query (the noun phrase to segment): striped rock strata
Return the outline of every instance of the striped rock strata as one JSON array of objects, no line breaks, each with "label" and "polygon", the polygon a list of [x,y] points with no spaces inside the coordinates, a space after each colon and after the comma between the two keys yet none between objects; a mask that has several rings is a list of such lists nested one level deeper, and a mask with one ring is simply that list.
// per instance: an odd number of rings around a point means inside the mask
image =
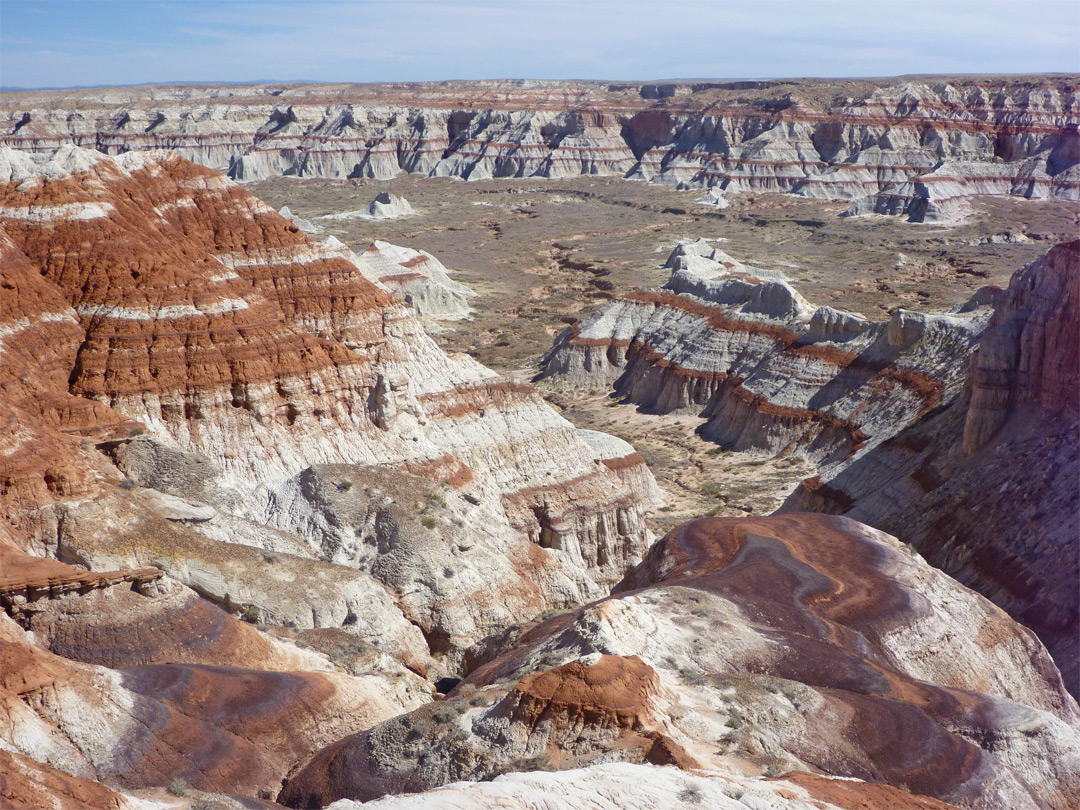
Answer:
[{"label": "striped rock strata", "polygon": [[1015,273],[969,365],[963,395],[886,442],[848,467],[805,483],[786,501],[785,510],[813,509],[844,514],[892,532],[914,546],[934,564],[985,595],[1037,632],[1056,659],[1073,694],[1080,694],[1080,570],[1076,547],[1080,526],[1080,241],[1055,246],[1043,257]]},{"label": "striped rock strata", "polygon": [[6,807],[143,807],[141,803],[112,792],[167,784],[179,778],[203,790],[248,793],[276,790],[291,765],[337,737],[423,704],[430,691],[429,685],[386,655],[372,659],[366,672],[349,673],[325,655],[277,641],[232,617],[156,570],[94,574],[51,560],[22,555],[9,549],[4,553],[0,597],[6,613],[0,617],[0,777]]},{"label": "striped rock strata", "polygon": [[[362,254],[349,256],[356,265],[371,278],[376,278],[381,285],[399,293],[421,318],[439,320],[459,320],[468,316],[471,311],[471,300],[478,295],[467,286],[452,279],[447,268],[436,258],[427,252],[396,246],[376,239]],[[327,242],[335,241],[332,236]]]},{"label": "striped rock strata", "polygon": [[[889,796],[880,783],[964,808],[1067,808],[1080,788],[1080,712],[1039,640],[993,605],[936,570],[893,538],[847,519],[817,515],[788,515],[763,518],[693,520],[664,537],[612,597],[539,624],[522,636],[510,651],[475,670],[443,700],[328,746],[291,777],[278,800],[296,808],[429,790],[463,780],[480,781],[510,772],[585,768],[577,778],[538,775],[530,784],[550,784],[551,802],[569,801],[588,783],[605,787],[610,802],[636,806],[650,794],[652,779],[679,784],[676,768],[652,775],[649,764],[692,770],[702,791],[732,799],[736,787],[763,800],[753,807],[795,807],[818,796],[839,806],[874,807]],[[488,789],[466,784],[426,795],[429,800],[461,801],[450,806],[486,806]],[[896,794],[896,807],[938,807],[933,801]],[[630,763],[625,784],[610,785],[612,762]],[[842,792],[828,777],[851,778],[847,805]],[[752,777],[785,774],[765,785]],[[519,782],[503,777],[505,789]]]},{"label": "striped rock strata", "polygon": [[87,96],[79,91],[41,91],[5,94],[1,143],[26,151],[50,151],[66,141],[112,154],[165,147],[239,179],[260,179],[278,174],[386,179],[402,172],[472,178],[605,174],[728,191],[779,191],[822,199],[855,201],[851,213],[900,213],[915,221],[943,221],[955,216],[964,199],[975,194],[1009,194],[1032,198],[1080,199],[1080,142],[1075,77],[1048,77],[1035,82],[1004,79],[916,82],[901,80],[858,83],[858,97],[841,96],[841,87],[814,80],[664,86],[590,83],[456,82],[439,84],[125,88]]},{"label": "striped rock strata", "polygon": [[[312,244],[296,227],[222,176],[166,153],[130,153],[114,159],[69,145],[39,165],[11,149],[0,154],[0,221],[4,235],[1,391],[5,407],[0,434],[0,494],[10,519],[2,528],[7,543],[99,570],[158,566],[238,614],[386,634],[417,671],[429,670],[436,652],[451,669],[459,652],[503,624],[603,594],[643,552],[650,537],[641,516],[656,499],[655,484],[632,448],[593,442],[555,414],[530,386],[502,380],[469,358],[443,354],[397,297],[337,247]],[[269,588],[259,550],[282,552],[285,582]],[[223,542],[247,544],[252,552],[213,552]]]},{"label": "striped rock strata", "polygon": [[843,465],[961,392],[964,366],[991,314],[982,293],[961,310],[946,314],[926,314],[900,310],[888,322],[870,322],[859,315],[811,305],[778,272],[745,266],[705,241],[679,244],[666,263],[673,271],[664,289],[630,293],[562,332],[543,361],[542,376],[560,385],[608,388],[650,412],[697,412],[704,420],[698,433],[731,449],[802,455],[826,468]]}]

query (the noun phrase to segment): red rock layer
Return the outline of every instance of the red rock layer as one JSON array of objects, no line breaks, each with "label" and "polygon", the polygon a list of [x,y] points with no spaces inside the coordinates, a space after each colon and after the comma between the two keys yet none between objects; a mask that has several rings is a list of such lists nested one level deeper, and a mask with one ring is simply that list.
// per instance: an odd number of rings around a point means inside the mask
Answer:
[{"label": "red rock layer", "polygon": [[[1044,773],[1040,759],[1074,736],[1080,716],[1039,643],[1000,612],[909,555],[893,540],[846,518],[802,515],[694,520],[663,537],[612,597],[541,623],[519,636],[509,651],[473,671],[441,702],[324,748],[292,777],[278,800],[295,807],[322,805],[341,797],[364,801],[383,795],[427,790],[454,781],[487,779],[506,770],[563,769],[610,761],[653,762],[695,769],[705,760],[730,754],[705,718],[715,701],[742,704],[757,750],[783,748],[817,773],[861,780],[838,786],[809,774],[795,774],[795,783],[841,807],[992,807],[1004,795],[1021,806],[1067,808],[1080,783],[1080,767],[1071,753]],[[917,633],[945,628],[978,637],[972,657],[946,649],[927,656]],[[1015,663],[1007,688],[1042,714],[1005,699],[971,657]],[[1015,738],[1020,716],[1041,718],[1042,754]],[[699,651],[691,673],[674,660],[688,648]],[[707,632],[710,610],[731,611]],[[647,649],[651,661],[611,649]],[[741,728],[742,716],[729,710],[728,728]],[[1035,772],[1048,774],[1041,784],[1023,784]],[[792,700],[803,718],[790,726]],[[706,660],[723,662],[716,670],[703,665]]]},{"label": "red rock layer", "polygon": [[6,810],[124,810],[130,806],[125,797],[97,781],[71,775],[19,754],[0,749],[0,802]]},{"label": "red rock layer", "polygon": [[[576,661],[524,677],[492,710],[491,715],[499,726],[498,736],[490,740],[491,751],[485,762],[472,751],[449,751],[450,769],[460,779],[487,779],[510,767],[497,761],[506,754],[494,751],[513,739],[554,770],[590,764],[603,754],[621,760],[696,769],[700,764],[665,732],[653,705],[660,687],[657,673],[639,658],[603,655],[590,662]],[[446,772],[421,767],[411,772],[409,760],[389,761],[394,743],[417,733],[406,716],[340,741],[319,752],[290,778],[277,800],[291,807],[325,806],[342,797],[365,802],[390,794],[419,792],[441,786]]]}]

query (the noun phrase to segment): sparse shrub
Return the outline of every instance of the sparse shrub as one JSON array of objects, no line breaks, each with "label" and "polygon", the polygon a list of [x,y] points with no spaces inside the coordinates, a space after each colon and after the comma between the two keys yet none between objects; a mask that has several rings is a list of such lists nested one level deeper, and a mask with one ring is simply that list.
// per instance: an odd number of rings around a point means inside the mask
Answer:
[{"label": "sparse shrub", "polygon": [[137,437],[145,434],[145,430],[142,428],[137,426],[130,430],[128,435],[131,437]]},{"label": "sparse shrub", "polygon": [[728,452],[726,448],[721,447],[717,447],[706,451],[705,455],[712,457]]},{"label": "sparse shrub", "polygon": [[680,676],[687,682],[692,684],[696,684],[703,681],[703,676],[699,673],[693,670],[686,668],[681,668],[679,671]]},{"label": "sparse shrub", "polygon": [[682,789],[678,795],[679,800],[691,804],[699,804],[704,801],[704,794],[700,786],[696,785],[691,785]]},{"label": "sparse shrub", "polygon": [[124,490],[130,490],[134,489],[136,485],[134,481],[130,478],[126,478],[121,481],[119,487]]},{"label": "sparse shrub", "polygon": [[449,567],[444,567],[443,574],[445,578],[452,578],[456,575],[453,569]]},{"label": "sparse shrub", "polygon": [[430,530],[435,528],[436,522],[434,518],[430,516],[426,516],[421,519],[422,525],[426,528]]},{"label": "sparse shrub", "polygon": [[721,791],[727,796],[734,799],[739,800],[744,796],[745,792],[743,789],[735,785],[720,782],[719,785]]},{"label": "sparse shrub", "polygon": [[260,611],[255,605],[248,605],[242,612],[240,616],[241,620],[252,624],[258,624],[261,618]]},{"label": "sparse shrub", "polygon": [[432,719],[436,722],[442,724],[448,723],[455,719],[456,714],[452,708],[443,706],[436,710],[432,715]]},{"label": "sparse shrub", "polygon": [[729,728],[736,730],[740,728],[743,724],[743,715],[740,709],[736,707],[731,707],[729,711],[729,717],[725,724]]},{"label": "sparse shrub", "polygon": [[183,797],[187,796],[190,788],[186,780],[177,776],[169,785],[166,790],[171,795],[179,797]]},{"label": "sparse shrub", "polygon": [[701,486],[701,494],[706,497],[719,499],[723,499],[724,495],[724,489],[719,483],[713,482],[707,482]]}]

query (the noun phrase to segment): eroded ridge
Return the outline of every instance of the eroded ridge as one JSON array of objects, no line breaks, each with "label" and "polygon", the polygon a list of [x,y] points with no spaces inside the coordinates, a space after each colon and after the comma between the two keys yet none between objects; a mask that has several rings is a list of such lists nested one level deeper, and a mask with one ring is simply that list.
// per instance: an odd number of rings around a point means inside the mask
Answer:
[{"label": "eroded ridge", "polygon": [[1080,572],[1077,559],[1080,425],[1080,302],[1080,243],[1075,241],[1055,246],[1046,255],[1015,273],[968,365],[963,395],[932,416],[913,424],[846,469],[834,470],[806,483],[789,497],[784,509],[813,509],[844,514],[896,533],[940,567],[993,600],[1038,633],[1053,654],[1073,694],[1080,692],[1078,629],[1080,625]]},{"label": "eroded ridge", "polygon": [[[693,520],[665,536],[611,597],[535,626],[514,640],[503,654],[478,667],[444,700],[328,746],[291,778],[279,799],[295,808],[421,791],[463,780],[486,780],[505,773],[589,768],[596,780],[611,761],[637,766],[641,782],[653,779],[648,765],[675,765],[719,786],[756,793],[784,787],[786,800],[832,796],[839,807],[858,797],[869,804],[886,798],[878,782],[963,807],[1067,807],[1080,782],[1080,712],[1037,639],[988,602],[932,568],[893,538],[842,517],[787,515],[763,518]],[[606,788],[630,807],[649,789],[631,782]],[[754,773],[779,777],[766,785],[745,778]],[[860,780],[830,787],[829,775]],[[908,807],[934,801],[909,795]],[[570,776],[544,778],[559,786]],[[452,786],[448,795],[473,788]]]},{"label": "eroded ridge", "polygon": [[403,172],[474,179],[535,176],[611,175],[718,190],[719,194],[747,191],[780,191],[813,198],[852,201],[849,214],[901,214],[914,221],[947,221],[963,213],[966,199],[977,194],[1079,199],[1076,79],[1058,76],[1034,78],[901,79],[843,83],[814,80],[646,85],[587,82],[454,82],[421,84],[123,88],[89,98],[77,91],[5,93],[3,144],[27,151],[51,151],[66,141],[111,154],[164,147],[244,181],[284,175],[386,179]]},{"label": "eroded ridge", "polygon": [[991,313],[992,291],[987,290],[951,313],[929,314],[900,310],[888,321],[874,323],[857,314],[809,304],[779,271],[745,266],[705,240],[680,244],[667,259],[672,277],[661,290],[630,292],[562,332],[543,361],[541,377],[563,387],[612,389],[614,394],[652,413],[695,413],[704,420],[697,431],[705,438],[731,449],[803,456],[825,468],[840,467],[960,393],[964,368]]},{"label": "eroded ridge", "polygon": [[[6,149],[0,199],[4,282],[0,388],[5,400],[2,495],[11,517],[3,535],[8,544],[99,570],[156,566],[238,615],[301,628],[336,627],[384,644],[417,672],[452,671],[463,650],[505,623],[601,595],[645,551],[650,535],[642,516],[659,498],[643,460],[624,442],[578,431],[554,412],[529,385],[505,381],[464,355],[449,356],[437,347],[398,295],[382,284],[372,267],[338,245],[313,243],[292,223],[222,176],[171,153],[131,153],[115,158],[69,145],[42,162]],[[273,586],[262,576],[274,553],[280,554],[281,586]],[[408,252],[382,243],[391,258]]]}]

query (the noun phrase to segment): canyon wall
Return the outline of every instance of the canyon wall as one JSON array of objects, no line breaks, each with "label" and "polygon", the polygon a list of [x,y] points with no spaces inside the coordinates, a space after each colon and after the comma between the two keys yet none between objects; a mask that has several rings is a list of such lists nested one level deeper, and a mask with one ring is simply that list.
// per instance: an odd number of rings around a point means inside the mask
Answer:
[{"label": "canyon wall", "polygon": [[648,411],[698,414],[700,436],[730,449],[806,457],[819,469],[787,498],[784,511],[814,510],[843,514],[895,534],[945,570],[987,596],[1036,631],[1051,650],[1074,694],[1080,691],[1077,638],[1080,615],[1080,574],[1075,548],[1080,513],[1077,438],[1080,391],[1077,324],[1078,244],[1061,244],[1015,275],[1007,291],[987,287],[949,313],[898,312],[888,321],[872,323],[855,314],[809,305],[776,271],[742,265],[705,241],[681,244],[668,260],[673,274],[662,290],[630,293],[562,332],[544,360],[541,376],[558,386],[609,390]]},{"label": "canyon wall", "polygon": [[843,466],[961,392],[965,365],[991,315],[988,292],[953,313],[929,314],[900,310],[888,321],[872,322],[857,314],[809,304],[786,280],[782,272],[743,265],[707,241],[679,244],[666,262],[672,276],[661,290],[632,292],[613,301],[560,334],[542,364],[541,377],[560,387],[607,389],[652,413],[696,413],[704,419],[697,432],[729,449],[804,456],[826,469]]},{"label": "canyon wall", "polygon": [[851,202],[850,214],[901,214],[914,221],[947,221],[963,212],[965,199],[978,194],[1080,200],[1080,125],[1075,76],[1034,79],[893,80],[850,82],[811,80],[667,86],[663,93],[651,85],[553,82],[461,82],[383,85],[168,86],[97,91],[37,91],[6,94],[0,109],[0,144],[30,152],[48,152],[67,142],[111,154],[163,147],[243,181],[279,175],[386,179],[402,172],[470,179],[610,175],[732,192],[771,191]]}]

